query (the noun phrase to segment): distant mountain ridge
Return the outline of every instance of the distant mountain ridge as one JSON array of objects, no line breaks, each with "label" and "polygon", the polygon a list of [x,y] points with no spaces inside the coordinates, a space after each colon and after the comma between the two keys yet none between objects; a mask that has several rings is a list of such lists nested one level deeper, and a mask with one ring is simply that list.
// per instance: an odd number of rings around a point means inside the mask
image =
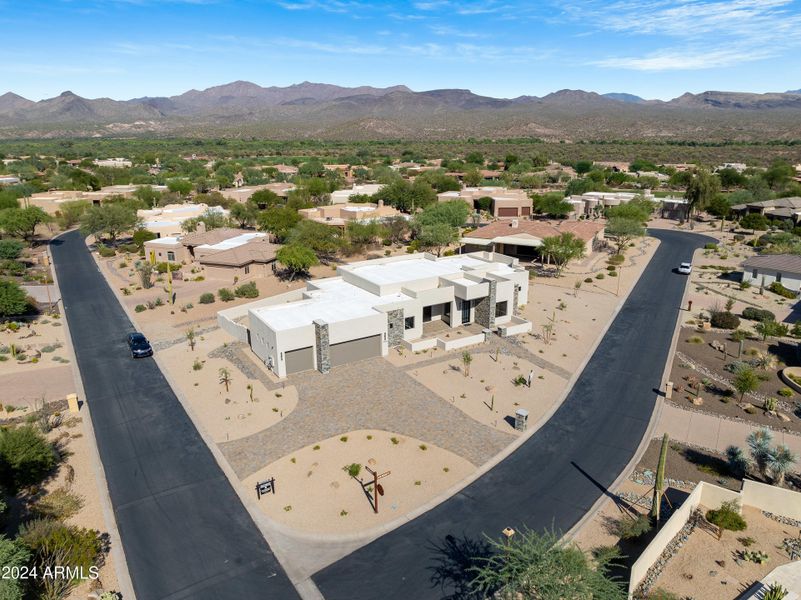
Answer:
[{"label": "distant mountain ridge", "polygon": [[416,92],[403,85],[380,88],[369,86],[347,87],[306,81],[285,87],[263,87],[248,81],[237,81],[168,97],[142,97],[129,100],[87,99],[67,91],[56,97],[34,102],[9,91],[0,97],[0,137],[29,136],[150,134],[235,135],[248,134],[281,137],[357,138],[497,136],[542,137],[564,139],[595,137],[673,137],[708,135],[737,139],[770,136],[801,138],[801,90],[763,94],[711,91],[695,94],[687,93],[668,101],[650,100],[622,92],[602,94],[580,90],[563,89],[540,97],[526,95],[511,99],[478,95],[466,89],[440,89]]}]

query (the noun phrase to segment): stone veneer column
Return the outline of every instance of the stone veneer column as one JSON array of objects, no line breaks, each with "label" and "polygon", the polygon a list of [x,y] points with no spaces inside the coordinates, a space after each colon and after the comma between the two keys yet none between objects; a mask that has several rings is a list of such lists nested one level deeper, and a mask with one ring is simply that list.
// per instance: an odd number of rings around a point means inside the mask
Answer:
[{"label": "stone veneer column", "polygon": [[404,333],[404,313],[403,309],[392,310],[387,311],[387,340],[389,348],[399,346],[402,344]]},{"label": "stone veneer column", "polygon": [[314,320],[315,332],[315,343],[317,366],[317,370],[323,373],[328,373],[331,367],[330,360],[329,327],[325,321],[321,320]]},{"label": "stone veneer column", "polygon": [[495,324],[496,299],[497,287],[497,281],[492,279],[487,280],[489,287],[488,295],[480,300],[475,307],[475,322],[484,327],[490,329],[494,328]]},{"label": "stone veneer column", "polygon": [[519,291],[518,284],[514,284],[513,292],[513,296],[512,303],[513,301],[512,311],[512,315],[518,315],[519,311],[518,304]]}]

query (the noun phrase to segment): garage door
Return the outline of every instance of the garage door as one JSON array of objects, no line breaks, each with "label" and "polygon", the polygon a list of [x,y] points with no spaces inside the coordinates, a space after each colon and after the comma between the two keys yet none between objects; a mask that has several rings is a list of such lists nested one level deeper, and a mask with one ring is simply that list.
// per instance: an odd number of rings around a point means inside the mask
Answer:
[{"label": "garage door", "polygon": [[382,345],[382,335],[376,335],[331,345],[330,348],[330,358],[331,366],[336,366],[381,355]]},{"label": "garage door", "polygon": [[514,217],[518,215],[518,210],[514,207],[499,207],[498,212],[498,217]]},{"label": "garage door", "polygon": [[302,348],[290,351],[284,353],[287,374],[309,370],[314,368],[314,356],[313,347]]}]

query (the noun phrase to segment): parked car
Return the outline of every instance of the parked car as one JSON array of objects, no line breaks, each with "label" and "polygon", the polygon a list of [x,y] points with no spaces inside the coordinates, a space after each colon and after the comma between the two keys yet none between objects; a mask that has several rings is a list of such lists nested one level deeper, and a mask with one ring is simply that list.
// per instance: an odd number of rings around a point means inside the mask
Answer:
[{"label": "parked car", "polygon": [[141,333],[138,332],[128,333],[127,341],[133,358],[141,358],[151,356],[153,355],[153,349],[146,337]]},{"label": "parked car", "polygon": [[678,272],[682,274],[687,274],[687,275],[691,274],[692,270],[692,266],[691,263],[687,262],[682,262],[678,268]]}]

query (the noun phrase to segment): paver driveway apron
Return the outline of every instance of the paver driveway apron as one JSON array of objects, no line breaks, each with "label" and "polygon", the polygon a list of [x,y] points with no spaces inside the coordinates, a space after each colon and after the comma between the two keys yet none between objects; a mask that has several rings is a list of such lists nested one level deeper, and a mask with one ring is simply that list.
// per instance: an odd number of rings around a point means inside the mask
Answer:
[{"label": "paver driveway apron", "polygon": [[505,527],[567,530],[587,512],[630,461],[648,427],[673,334],[687,277],[674,273],[675,266],[710,239],[680,232],[656,230],[649,232],[662,243],[562,406],[544,426],[508,458],[446,502],[317,573],[313,578],[327,600],[397,600],[457,597],[466,583],[449,577],[447,565],[455,565],[475,554],[473,544],[480,544],[485,534],[498,538]]},{"label": "paver driveway apron", "polygon": [[69,232],[53,242],[52,252],[78,363],[120,533],[136,595],[140,600],[163,599],[288,599],[299,597],[152,358],[131,360],[124,335],[134,328],[96,267],[78,232]]}]

